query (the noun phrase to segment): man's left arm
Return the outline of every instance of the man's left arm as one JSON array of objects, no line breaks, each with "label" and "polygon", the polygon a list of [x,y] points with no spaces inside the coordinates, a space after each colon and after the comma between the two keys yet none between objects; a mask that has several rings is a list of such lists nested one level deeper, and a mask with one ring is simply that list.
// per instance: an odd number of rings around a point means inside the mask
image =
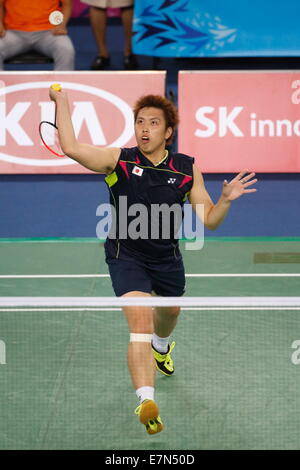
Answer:
[{"label": "man's left arm", "polygon": [[72,0],[61,0],[61,11],[63,15],[63,21],[62,23],[58,25],[52,30],[54,35],[64,35],[68,34],[67,29],[67,24],[71,17],[72,11]]},{"label": "man's left arm", "polygon": [[66,26],[68,22],[71,17],[72,11],[72,0],[61,0],[61,9],[62,13],[64,16],[64,20],[62,24],[63,24]]},{"label": "man's left arm", "polygon": [[226,179],[223,183],[223,186],[221,196],[216,204],[213,203],[205,187],[202,175],[196,166],[194,164],[193,169],[194,183],[189,195],[189,200],[197,214],[199,218],[201,218],[206,228],[214,230],[220,225],[226,216],[231,205],[231,202],[244,194],[255,192],[255,188],[247,189],[251,186],[256,183],[255,173],[251,173],[247,170],[241,172],[229,182]]}]

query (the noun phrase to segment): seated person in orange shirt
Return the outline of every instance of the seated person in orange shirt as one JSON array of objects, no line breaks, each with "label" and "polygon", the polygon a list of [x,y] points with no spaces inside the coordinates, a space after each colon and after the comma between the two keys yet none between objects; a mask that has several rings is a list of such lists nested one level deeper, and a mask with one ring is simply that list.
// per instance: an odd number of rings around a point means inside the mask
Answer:
[{"label": "seated person in orange shirt", "polygon": [[[18,54],[31,50],[35,50],[53,58],[54,60],[54,70],[60,71],[67,70],[74,70],[75,50],[66,28],[67,23],[71,15],[72,7],[72,0],[0,0],[0,70],[3,70],[3,64],[4,60]],[[50,24],[49,19],[50,13],[56,10],[60,10],[63,14],[63,22],[56,26]]]}]

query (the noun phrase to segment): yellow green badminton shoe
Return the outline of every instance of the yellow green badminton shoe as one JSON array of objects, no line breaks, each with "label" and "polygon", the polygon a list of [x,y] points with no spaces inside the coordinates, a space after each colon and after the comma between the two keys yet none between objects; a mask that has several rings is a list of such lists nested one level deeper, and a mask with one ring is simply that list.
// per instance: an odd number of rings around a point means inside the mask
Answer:
[{"label": "yellow green badminton shoe", "polygon": [[161,419],[159,415],[159,409],[156,403],[152,400],[145,399],[136,409],[135,412],[139,417],[140,422],[145,425],[148,434],[155,434],[161,432],[163,429],[163,425]]},{"label": "yellow green badminton shoe", "polygon": [[174,372],[174,367],[173,362],[171,357],[171,353],[174,348],[175,344],[174,340],[170,346],[169,344],[169,348],[167,353],[160,353],[152,346],[152,350],[154,358],[155,358],[156,364],[157,369],[163,374],[167,376],[171,376]]}]

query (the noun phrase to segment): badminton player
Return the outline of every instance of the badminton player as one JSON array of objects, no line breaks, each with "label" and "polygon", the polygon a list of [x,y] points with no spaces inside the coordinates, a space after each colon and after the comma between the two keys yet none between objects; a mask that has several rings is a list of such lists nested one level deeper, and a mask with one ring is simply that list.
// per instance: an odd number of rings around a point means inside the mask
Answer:
[{"label": "badminton player", "polygon": [[[196,211],[198,205],[204,205],[204,225],[209,229],[215,230],[224,219],[233,201],[243,195],[255,192],[255,174],[244,170],[229,182],[225,180],[218,203],[214,204],[205,187],[203,178],[192,157],[168,151],[166,147],[171,143],[178,121],[178,113],[173,104],[164,97],[156,95],[147,95],[140,98],[134,106],[134,127],[137,146],[132,148],[100,148],[77,141],[72,125],[66,92],[50,89],[50,98],[57,103],[57,123],[61,147],[64,153],[85,167],[96,172],[106,174],[106,180],[115,209],[120,212],[119,197],[126,196],[128,207],[137,203],[143,204],[150,209],[153,204],[178,204],[182,207],[187,196]],[[154,293],[160,296],[182,296],[185,289],[185,277],[183,263],[177,240],[174,236],[174,226],[171,226],[169,238],[146,239],[142,238],[118,237],[120,227],[116,227],[116,237],[112,238],[108,237],[105,244],[106,258],[114,291],[117,296],[132,297],[150,296]],[[136,413],[149,434],[154,434],[164,429],[158,406],[154,399],[155,375],[155,366],[163,375],[170,376],[175,372],[171,354],[175,342],[170,343],[170,337],[176,325],[180,311],[180,307],[159,307],[154,309],[147,307],[125,306],[123,310],[128,323],[130,338],[128,350],[128,367],[139,402]]]}]

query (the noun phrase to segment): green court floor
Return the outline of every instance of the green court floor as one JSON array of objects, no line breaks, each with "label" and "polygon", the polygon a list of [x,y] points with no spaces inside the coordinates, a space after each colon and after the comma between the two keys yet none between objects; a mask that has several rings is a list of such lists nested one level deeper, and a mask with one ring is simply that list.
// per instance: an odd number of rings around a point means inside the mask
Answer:
[{"label": "green court floor", "polygon": [[[174,377],[157,376],[156,397],[166,429],[158,435],[148,436],[134,414],[137,403],[127,370],[126,360],[128,336],[126,323],[119,309],[95,311],[48,311],[0,309],[0,340],[5,347],[5,362],[0,350],[1,399],[0,404],[0,449],[149,449],[300,449],[300,403],[298,398],[300,387],[300,363],[292,362],[293,343],[300,338],[300,310],[275,309],[269,310],[183,310],[173,337],[177,344],[173,354],[176,370]],[[187,251],[182,247],[186,267],[188,296],[299,296],[300,264],[295,261],[300,252],[300,240],[250,239],[211,239],[198,251]],[[69,240],[49,241],[0,242],[0,297],[114,296],[109,277],[37,277],[41,275],[108,274],[102,243],[97,241]],[[208,275],[223,273],[224,277],[190,277],[191,274]]]}]

